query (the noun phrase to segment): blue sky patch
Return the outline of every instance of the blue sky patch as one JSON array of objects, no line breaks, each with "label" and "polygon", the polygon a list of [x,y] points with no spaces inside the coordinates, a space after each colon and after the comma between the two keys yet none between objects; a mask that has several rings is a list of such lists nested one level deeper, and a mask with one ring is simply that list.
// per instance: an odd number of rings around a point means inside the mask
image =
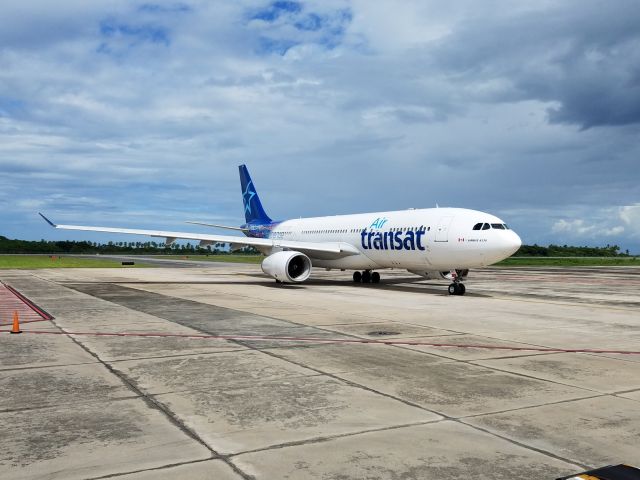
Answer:
[{"label": "blue sky patch", "polygon": [[325,20],[320,16],[314,13],[309,13],[299,20],[294,23],[294,25],[298,30],[316,31],[322,28],[323,24]]},{"label": "blue sky patch", "polygon": [[10,116],[15,115],[21,111],[24,110],[26,105],[25,102],[19,99],[15,98],[0,96],[0,116]]},{"label": "blue sky patch", "polygon": [[130,39],[133,44],[147,42],[168,46],[170,43],[169,33],[166,27],[148,24],[140,25],[133,25],[124,23],[120,23],[114,20],[103,20],[100,24],[100,33],[105,37],[110,38],[121,37]]},{"label": "blue sky patch", "polygon": [[262,54],[276,54],[283,55],[292,47],[302,44],[315,44],[329,50],[336,48],[343,40],[346,30],[353,17],[350,9],[341,9],[332,11],[320,12],[307,11],[299,2],[279,1],[270,3],[265,9],[254,11],[247,17],[251,20],[259,19],[265,22],[258,27],[261,31],[258,40],[259,44],[257,51]]},{"label": "blue sky patch", "polygon": [[279,55],[284,55],[291,48],[299,44],[295,41],[282,39],[274,39],[266,37],[260,37],[259,40],[259,49],[258,49],[260,53],[269,54],[275,53]]},{"label": "blue sky patch", "polygon": [[300,3],[292,1],[274,1],[267,8],[260,10],[253,15],[250,19],[256,19],[263,20],[267,22],[273,22],[279,18],[282,14],[296,14],[302,12],[302,7]]},{"label": "blue sky patch", "polygon": [[182,3],[178,3],[171,5],[162,5],[150,3],[146,3],[139,6],[138,9],[139,12],[156,13],[184,13],[188,12],[193,11],[192,7],[186,4]]}]

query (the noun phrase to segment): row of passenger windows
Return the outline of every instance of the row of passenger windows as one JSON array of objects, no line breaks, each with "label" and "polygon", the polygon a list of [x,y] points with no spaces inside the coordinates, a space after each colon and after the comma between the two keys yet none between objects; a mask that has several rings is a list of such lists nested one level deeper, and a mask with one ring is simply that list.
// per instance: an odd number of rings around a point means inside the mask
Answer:
[{"label": "row of passenger windows", "polygon": [[330,230],[304,230],[300,233],[304,234],[308,234],[327,233],[353,233],[361,231],[357,229],[332,229]]},{"label": "row of passenger windows", "polygon": [[473,230],[487,230],[493,228],[491,229],[507,230],[509,229],[507,225],[506,224],[494,223],[491,224],[487,223],[478,223],[474,225]]},{"label": "row of passenger windows", "polygon": [[[339,229],[317,230],[304,230],[300,233],[305,234],[309,234],[332,233],[360,233],[366,230],[366,228],[361,229],[354,228],[350,229]],[[395,232],[398,231],[402,232],[413,231],[415,232],[420,231],[430,231],[430,227],[421,226],[419,227],[402,227],[392,228],[387,231]]]}]

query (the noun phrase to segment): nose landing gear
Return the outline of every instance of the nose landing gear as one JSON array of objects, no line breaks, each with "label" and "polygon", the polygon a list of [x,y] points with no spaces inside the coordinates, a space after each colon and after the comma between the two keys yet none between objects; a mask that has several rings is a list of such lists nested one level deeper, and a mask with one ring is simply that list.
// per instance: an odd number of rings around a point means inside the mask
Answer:
[{"label": "nose landing gear", "polygon": [[459,295],[461,296],[465,294],[466,289],[464,285],[460,280],[460,276],[457,270],[452,270],[451,275],[453,283],[449,285],[448,290],[449,295]]}]

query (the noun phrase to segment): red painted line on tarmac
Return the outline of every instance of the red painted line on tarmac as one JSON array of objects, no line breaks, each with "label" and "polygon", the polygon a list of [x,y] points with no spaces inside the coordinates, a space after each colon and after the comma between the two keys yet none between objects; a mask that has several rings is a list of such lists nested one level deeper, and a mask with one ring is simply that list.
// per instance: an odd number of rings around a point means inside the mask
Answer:
[{"label": "red painted line on tarmac", "polygon": [[39,307],[34,303],[26,297],[9,285],[2,282],[2,284],[8,291],[12,293],[23,303],[28,307],[39,315],[44,320],[52,320],[54,317],[44,310]]},{"label": "red painted line on tarmac", "polygon": [[[367,344],[424,346],[439,347],[472,348],[494,350],[523,351],[529,351],[559,353],[596,353],[640,355],[640,351],[609,350],[601,349],[579,349],[536,347],[515,347],[480,344],[465,344],[437,343],[417,341],[397,340],[341,339],[332,339],[309,337],[269,336],[247,335],[216,335],[194,334],[148,333],[106,332],[82,332],[60,331],[24,330],[23,333],[34,334],[44,334],[90,336],[139,337],[171,337],[201,339],[238,340],[292,341],[334,344]],[[11,330],[0,330],[0,332],[8,332]]]}]

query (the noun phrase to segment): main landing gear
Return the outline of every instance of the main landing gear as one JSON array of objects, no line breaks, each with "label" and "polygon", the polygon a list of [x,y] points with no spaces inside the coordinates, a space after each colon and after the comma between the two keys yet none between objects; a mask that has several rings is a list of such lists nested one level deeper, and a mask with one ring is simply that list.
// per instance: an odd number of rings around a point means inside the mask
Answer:
[{"label": "main landing gear", "polygon": [[353,279],[354,283],[372,283],[376,284],[380,282],[380,274],[377,272],[371,272],[370,270],[366,270],[362,272],[356,271],[353,274]]},{"label": "main landing gear", "polygon": [[465,294],[466,289],[464,284],[460,280],[457,270],[451,271],[451,276],[453,280],[453,283],[449,285],[448,290],[449,295],[459,295],[461,296]]}]

